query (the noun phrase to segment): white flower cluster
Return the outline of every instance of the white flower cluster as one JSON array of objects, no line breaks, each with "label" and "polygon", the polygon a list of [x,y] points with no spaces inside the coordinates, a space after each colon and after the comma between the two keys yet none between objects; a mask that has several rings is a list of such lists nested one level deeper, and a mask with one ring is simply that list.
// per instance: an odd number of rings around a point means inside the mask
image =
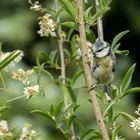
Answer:
[{"label": "white flower cluster", "polygon": [[26,71],[20,68],[16,71],[13,71],[12,74],[12,78],[16,80],[20,81],[24,84],[29,85],[30,84],[30,80],[29,79],[31,75],[32,75],[34,71],[31,69],[32,70],[28,70]]},{"label": "white flower cluster", "polygon": [[[24,54],[23,53],[21,50],[17,50],[16,49],[15,54],[20,52],[20,54],[8,65],[3,69],[6,71],[7,71],[11,69],[11,67],[14,67],[22,58]],[[11,52],[7,52],[5,53],[1,52],[0,55],[0,62],[1,62],[9,56]]]},{"label": "white flower cluster", "polygon": [[33,96],[38,94],[40,92],[39,87],[39,85],[30,85],[32,86],[25,87],[23,93],[26,95],[27,99],[28,99]]},{"label": "white flower cluster", "polygon": [[36,95],[40,92],[39,87],[39,85],[31,85],[31,83],[30,78],[34,71],[35,70],[30,69],[32,70],[28,70],[26,71],[20,68],[16,71],[13,71],[12,74],[12,78],[21,82],[25,85],[27,86],[25,88],[24,86],[24,91],[23,92],[27,99],[28,99],[33,96]]},{"label": "white flower cluster", "polygon": [[139,105],[137,110],[135,112],[138,116],[138,118],[133,120],[134,121],[130,122],[130,126],[134,129],[134,132],[135,130],[140,137],[140,105]]},{"label": "white flower cluster", "polygon": [[52,35],[50,36],[55,37],[56,36],[55,29],[55,24],[53,20],[54,19],[52,19],[50,14],[46,14],[42,17],[40,17],[39,26],[40,24],[40,30],[38,31],[38,35],[39,33],[41,37],[46,36]]},{"label": "white flower cluster", "polygon": [[[37,138],[38,135],[36,131],[34,130],[29,129],[31,128],[31,125],[29,124],[25,124],[23,128],[22,127],[22,132],[19,138],[17,139],[22,140],[32,140],[36,139],[37,140],[42,140],[39,138]],[[2,137],[2,140],[4,139],[5,140],[13,140],[13,135],[9,130],[8,126],[7,121],[3,120],[0,120],[0,140]]]},{"label": "white flower cluster", "polygon": [[32,10],[36,11],[40,11],[41,7],[42,8],[41,4],[39,4],[39,1],[35,1],[30,8]]},{"label": "white flower cluster", "polygon": [[[31,125],[29,124],[25,124],[25,125],[22,130],[22,133],[19,139],[20,140],[25,140],[29,139],[30,140],[34,139],[37,135],[36,131],[34,130],[30,130]],[[38,140],[39,140],[39,139],[38,138]]]},{"label": "white flower cluster", "polygon": [[7,122],[8,121],[2,120],[0,122],[0,136],[12,136],[12,133],[9,132],[9,130]]},{"label": "white flower cluster", "polygon": [[135,114],[137,114],[140,118],[140,104],[135,112]]}]

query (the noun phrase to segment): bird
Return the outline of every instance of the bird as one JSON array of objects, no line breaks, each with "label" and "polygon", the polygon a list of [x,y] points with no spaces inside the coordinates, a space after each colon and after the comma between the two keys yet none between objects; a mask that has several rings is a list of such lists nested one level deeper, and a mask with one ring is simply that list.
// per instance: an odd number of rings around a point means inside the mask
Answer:
[{"label": "bird", "polygon": [[106,91],[108,95],[111,96],[110,86],[114,78],[115,68],[116,58],[114,53],[109,43],[101,39],[97,38],[95,42],[92,46],[92,47],[93,55],[92,62],[90,58],[90,65],[92,73],[94,84],[94,86],[96,86],[100,85],[104,87],[105,93]]}]

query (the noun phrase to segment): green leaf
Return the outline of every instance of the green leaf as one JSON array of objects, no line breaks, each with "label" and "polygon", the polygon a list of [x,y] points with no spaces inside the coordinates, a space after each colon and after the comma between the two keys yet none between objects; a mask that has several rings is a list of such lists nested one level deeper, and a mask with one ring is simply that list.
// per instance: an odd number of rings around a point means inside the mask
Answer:
[{"label": "green leaf", "polygon": [[122,37],[129,32],[129,30],[125,30],[127,31],[124,31],[116,35],[112,42],[111,47],[114,48],[115,46]]},{"label": "green leaf", "polygon": [[124,77],[120,87],[120,91],[121,95],[123,95],[130,84],[130,81],[131,83],[133,73],[136,66],[136,64],[133,64],[128,70]]},{"label": "green leaf", "polygon": [[115,101],[111,101],[107,106],[103,114],[104,118],[106,116],[109,111],[116,102]]},{"label": "green leaf", "polygon": [[80,106],[81,105],[75,105],[73,108],[74,113]]},{"label": "green leaf", "polygon": [[62,5],[62,6],[70,16],[72,16],[75,20],[76,22],[77,20],[77,12],[78,14],[77,8],[74,7],[74,5],[71,5],[73,4],[68,1],[70,0],[59,0],[59,1]]},{"label": "green leaf", "polygon": [[74,29],[70,28],[68,33],[67,36],[67,41],[70,41],[70,39],[72,35],[72,34],[74,31]]},{"label": "green leaf", "polygon": [[[35,66],[34,69],[37,73],[38,71],[38,73],[41,77],[40,73],[43,72],[48,76],[52,83],[54,83],[54,79],[52,75],[46,70],[42,67],[44,67],[44,64],[43,64],[39,66]],[[40,78],[40,77],[39,76],[39,78]]]},{"label": "green leaf", "polygon": [[81,135],[80,140],[84,140],[86,137],[87,136],[93,132],[95,132],[95,130],[93,129],[89,129],[91,130],[87,130]]},{"label": "green leaf", "polygon": [[129,53],[129,51],[127,50],[121,50],[123,51],[119,50],[116,50],[115,53],[118,54],[125,55],[126,57]]},{"label": "green leaf", "polygon": [[69,104],[68,106],[64,108],[65,109],[61,111],[63,112],[59,115],[63,116],[69,112],[72,112],[70,111],[74,110],[75,104]]},{"label": "green leaf", "polygon": [[112,85],[112,89],[113,87],[112,92],[113,99],[118,99],[119,95],[119,89],[116,87],[118,86]]},{"label": "green leaf", "polygon": [[77,31],[79,31],[79,27],[77,23],[71,21],[67,21],[60,24],[63,26],[68,27],[73,29]]},{"label": "green leaf", "polygon": [[117,43],[113,49],[114,52],[116,52],[120,46],[121,44],[119,42],[118,45]]},{"label": "green leaf", "polygon": [[4,60],[0,62],[0,70],[4,69],[7,65],[11,63],[17,56],[21,54],[21,51],[14,51],[10,53]]},{"label": "green leaf", "polygon": [[42,70],[50,79],[54,84],[54,78],[53,77],[47,70],[43,69]]},{"label": "green leaf", "polygon": [[106,7],[107,6],[109,6],[112,1],[113,0],[105,0]]},{"label": "green leaf", "polygon": [[58,51],[56,50],[54,50],[50,52],[49,56],[50,60],[52,63],[56,63],[56,61],[54,60],[56,60],[58,55]]},{"label": "green leaf", "polygon": [[71,40],[71,48],[73,55],[76,54],[77,54],[77,50],[80,49],[79,38],[79,36],[78,35],[74,35]]},{"label": "green leaf", "polygon": [[105,4],[104,6],[104,1],[103,0],[99,0],[100,9],[103,8],[104,8]]},{"label": "green leaf", "polygon": [[30,113],[36,113],[43,116],[49,120],[55,125],[56,125],[56,123],[53,117],[54,116],[51,116],[50,112],[47,111],[35,110]]},{"label": "green leaf", "polygon": [[66,57],[64,57],[69,59],[71,55],[69,51],[70,50],[64,49],[64,55],[65,53]]},{"label": "green leaf", "polygon": [[94,43],[96,39],[94,32],[90,29],[86,29],[86,36],[87,40],[91,42],[92,43]]},{"label": "green leaf", "polygon": [[121,126],[117,126],[113,132],[112,136],[112,140],[116,140],[116,138],[122,126],[120,125]]},{"label": "green leaf", "polygon": [[80,140],[92,140],[97,138],[101,138],[101,134],[93,129],[88,129],[90,130],[85,130],[83,134],[81,135]]},{"label": "green leaf", "polygon": [[123,112],[119,112],[120,117],[121,116],[130,122],[134,120],[136,118],[131,115],[127,113]]},{"label": "green leaf", "polygon": [[135,93],[140,92],[140,87],[136,87],[132,88],[126,91],[120,98],[122,98],[130,94],[131,94]]},{"label": "green leaf", "polygon": [[55,113],[54,114],[56,118],[58,115],[59,115],[64,102],[60,102],[59,104],[55,106]]},{"label": "green leaf", "polygon": [[71,126],[71,125],[76,117],[75,115],[71,115],[67,121],[66,124],[66,129],[69,130]]},{"label": "green leaf", "polygon": [[72,85],[74,85],[76,81],[83,73],[83,69],[81,69],[77,71],[72,78]]},{"label": "green leaf", "polygon": [[55,21],[57,21],[57,20],[60,16],[61,12],[63,12],[63,10],[64,10],[61,6],[57,11],[55,15]]},{"label": "green leaf", "polygon": [[67,89],[72,101],[75,103],[76,103],[77,99],[77,98],[74,91],[71,86],[67,86]]},{"label": "green leaf", "polygon": [[6,110],[10,108],[7,106],[1,106],[0,109],[0,113],[4,112]]},{"label": "green leaf", "polygon": [[87,17],[91,16],[91,11],[93,8],[93,6],[91,6],[88,8],[87,9],[85,13],[86,18]]},{"label": "green leaf", "polygon": [[55,109],[54,105],[51,105],[50,110],[51,117],[52,115],[54,118]]},{"label": "green leaf", "polygon": [[92,16],[92,22],[91,20],[89,24],[92,25],[95,23],[99,16],[100,18],[102,16],[109,10],[111,9],[108,7],[104,7],[104,8],[100,10]]}]

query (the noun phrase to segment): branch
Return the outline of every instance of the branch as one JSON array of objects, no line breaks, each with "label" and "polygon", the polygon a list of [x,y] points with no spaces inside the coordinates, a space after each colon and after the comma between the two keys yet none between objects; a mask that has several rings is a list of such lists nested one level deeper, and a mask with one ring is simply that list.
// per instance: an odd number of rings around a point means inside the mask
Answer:
[{"label": "branch", "polygon": [[[85,31],[84,20],[83,5],[83,1],[81,0],[77,0],[77,7],[79,7],[79,23],[80,39],[82,55],[83,64],[85,76],[88,89],[90,89],[93,84],[93,75],[92,77],[90,66],[89,67],[88,52],[87,54],[88,46],[86,44],[86,38]],[[95,113],[96,118],[99,128],[101,132],[102,138],[104,140],[109,140],[109,137],[104,123],[102,115],[100,109],[96,95],[96,93],[94,89],[90,90],[89,92],[91,96],[93,106]]]},{"label": "branch", "polygon": [[[62,84],[65,85],[66,85],[66,74],[65,61],[64,50],[63,41],[64,43],[62,35],[60,34],[62,34],[61,25],[59,25],[58,33],[59,37],[58,41],[59,47],[60,56],[61,66],[61,74]],[[70,140],[76,140],[75,136],[75,132],[73,124],[72,123],[70,129],[71,133],[70,131],[70,138],[71,136]],[[68,101],[66,93],[64,96],[64,102],[65,108],[67,108],[69,104]],[[56,11],[58,8],[58,2],[57,1],[59,0],[55,0],[55,5]],[[70,116],[70,112],[68,112],[67,114],[68,118]],[[58,17],[58,22],[60,20]]]},{"label": "branch", "polygon": [[[65,67],[65,62],[64,51],[63,42],[63,38],[61,37],[61,27],[59,28],[60,32],[60,33],[57,33],[60,35],[60,39],[58,40],[59,46],[60,57],[61,65],[61,74],[62,84],[64,84],[65,86],[66,82],[66,75],[65,70],[66,72]],[[72,123],[70,129],[71,130],[70,135],[71,133],[71,139],[69,140],[76,140],[75,135],[74,127]],[[64,100],[65,108],[67,108],[69,103],[68,102],[67,95],[64,95]],[[70,116],[70,112],[68,112],[67,114],[68,118]]]},{"label": "branch", "polygon": [[[104,40],[103,29],[103,24],[102,17],[98,17],[97,22],[98,38],[100,38],[98,39]],[[96,10],[97,11],[99,10],[100,4],[99,6],[99,1],[97,0],[95,0]]]}]

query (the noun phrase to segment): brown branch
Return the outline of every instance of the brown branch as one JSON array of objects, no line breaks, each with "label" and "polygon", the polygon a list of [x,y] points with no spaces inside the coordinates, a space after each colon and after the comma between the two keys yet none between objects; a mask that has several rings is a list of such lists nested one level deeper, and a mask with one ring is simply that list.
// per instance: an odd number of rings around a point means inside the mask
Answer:
[{"label": "brown branch", "polygon": [[[82,55],[83,64],[85,76],[88,89],[90,89],[93,84],[93,77],[91,73],[91,70],[89,65],[88,54],[87,55],[88,46],[86,44],[86,38],[85,31],[84,20],[83,5],[83,1],[81,0],[77,0],[77,7],[79,7],[79,23],[80,39]],[[91,96],[93,106],[95,113],[96,118],[99,128],[101,132],[102,138],[104,140],[109,140],[109,137],[104,123],[102,115],[100,109],[96,95],[96,93],[94,89],[90,90],[89,92]]]},{"label": "brown branch", "polygon": [[[98,38],[100,38],[98,39],[104,40],[103,29],[103,24],[102,17],[98,17],[97,22]],[[95,0],[96,10],[97,11],[99,11],[99,7],[100,7],[98,0]]]},{"label": "brown branch", "polygon": [[[58,40],[59,46],[60,57],[61,65],[61,74],[62,84],[66,85],[66,74],[65,70],[66,72],[65,66],[65,62],[64,51],[63,42],[63,38],[61,36],[61,28],[59,28],[60,32],[59,33],[60,39]],[[71,132],[70,133],[71,137],[70,140],[76,140],[75,135],[74,127],[72,123],[70,129]],[[68,102],[67,95],[64,95],[64,102],[65,108],[67,108],[69,103]],[[70,116],[70,112],[68,112],[67,114],[68,118]]]},{"label": "brown branch", "polygon": [[[61,26],[59,25],[58,33],[59,37],[58,41],[59,47],[60,56],[61,66],[61,74],[62,84],[66,85],[66,72],[65,63],[64,48],[63,44],[64,40],[63,42],[63,37],[61,36],[62,32],[61,30]],[[74,127],[72,122],[70,129],[71,133],[70,131],[70,140],[76,140]],[[64,95],[64,102],[65,108],[67,108],[69,104],[68,102],[67,95]],[[55,0],[55,5],[56,11],[58,8],[58,2],[57,1],[59,0]],[[68,118],[70,116],[70,112],[68,112],[67,114]],[[59,22],[59,17],[58,20]]]}]

